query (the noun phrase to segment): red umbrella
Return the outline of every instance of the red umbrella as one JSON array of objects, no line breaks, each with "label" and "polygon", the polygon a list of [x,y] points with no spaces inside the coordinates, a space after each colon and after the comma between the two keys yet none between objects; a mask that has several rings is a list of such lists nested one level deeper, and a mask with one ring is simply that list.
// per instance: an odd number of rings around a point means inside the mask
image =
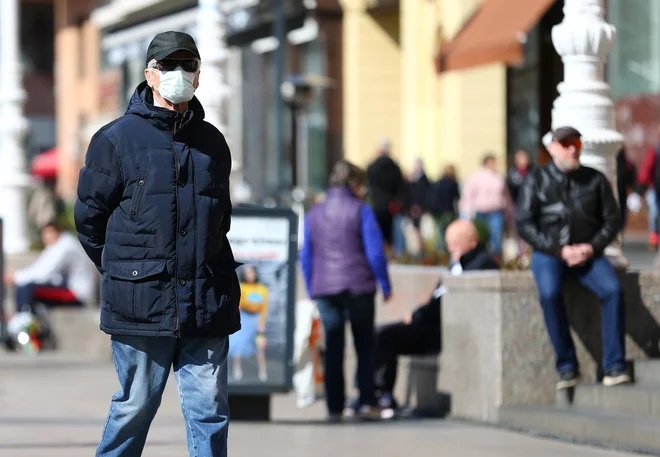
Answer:
[{"label": "red umbrella", "polygon": [[58,160],[56,148],[53,148],[36,155],[32,161],[32,175],[44,178],[56,178],[58,169]]}]

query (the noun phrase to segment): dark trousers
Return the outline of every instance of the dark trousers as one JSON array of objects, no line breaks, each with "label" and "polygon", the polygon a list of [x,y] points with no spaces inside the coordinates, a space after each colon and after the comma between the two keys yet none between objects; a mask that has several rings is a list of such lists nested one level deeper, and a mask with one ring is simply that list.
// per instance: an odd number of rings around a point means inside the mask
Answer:
[{"label": "dark trousers", "polygon": [[349,319],[357,356],[357,374],[361,405],[376,405],[373,374],[375,301],[374,294],[364,294],[356,295],[345,293],[317,299],[317,304],[323,323],[326,343],[325,354],[325,387],[327,407],[330,414],[341,414],[344,408],[345,402],[344,355],[345,347],[345,321]]},{"label": "dark trousers", "polygon": [[576,370],[578,366],[574,344],[569,331],[569,325],[563,299],[562,285],[565,278],[574,277],[584,286],[596,295],[602,301],[602,336],[604,348],[603,367],[605,371],[624,368],[625,354],[624,344],[625,332],[625,313],[622,289],[617,274],[607,259],[603,257],[596,257],[586,265],[570,268],[559,258],[538,252],[532,254],[531,268],[539,290],[540,300],[548,332],[557,356],[556,367],[558,372]]},{"label": "dark trousers", "polygon": [[375,374],[375,383],[377,389],[384,393],[392,393],[394,389],[397,374],[398,358],[401,355],[422,355],[437,351],[438,345],[431,347],[427,341],[425,327],[416,323],[406,324],[402,322],[398,322],[381,327],[377,333],[376,367]]},{"label": "dark trousers", "polygon": [[388,245],[392,246],[393,236],[393,216],[390,212],[386,211],[379,211],[375,213],[376,219],[383,236],[384,240]]},{"label": "dark trousers", "polygon": [[77,303],[76,296],[67,288],[62,286],[47,284],[29,283],[15,288],[16,306],[17,311],[32,310],[36,301],[42,301],[49,304],[66,303]]}]

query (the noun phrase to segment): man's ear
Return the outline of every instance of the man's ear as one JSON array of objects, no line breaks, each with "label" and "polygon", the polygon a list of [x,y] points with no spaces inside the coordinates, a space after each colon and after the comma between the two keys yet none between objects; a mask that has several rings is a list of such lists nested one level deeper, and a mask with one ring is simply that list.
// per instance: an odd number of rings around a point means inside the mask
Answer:
[{"label": "man's ear", "polygon": [[153,76],[152,72],[150,68],[146,68],[144,71],[145,78],[149,87],[153,89]]}]

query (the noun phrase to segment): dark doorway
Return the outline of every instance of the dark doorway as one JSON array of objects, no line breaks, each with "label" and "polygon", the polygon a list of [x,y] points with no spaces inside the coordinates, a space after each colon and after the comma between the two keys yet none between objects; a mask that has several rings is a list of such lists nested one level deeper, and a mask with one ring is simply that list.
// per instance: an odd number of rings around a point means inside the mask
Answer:
[{"label": "dark doorway", "polygon": [[520,149],[528,151],[535,163],[543,165],[550,159],[547,153],[540,140],[551,128],[552,105],[558,95],[557,86],[563,79],[563,64],[552,43],[551,34],[552,28],[563,20],[563,1],[556,1],[536,25],[528,34],[524,49],[524,60],[520,65],[508,68],[507,73],[507,149],[508,163],[512,164],[513,155]]}]

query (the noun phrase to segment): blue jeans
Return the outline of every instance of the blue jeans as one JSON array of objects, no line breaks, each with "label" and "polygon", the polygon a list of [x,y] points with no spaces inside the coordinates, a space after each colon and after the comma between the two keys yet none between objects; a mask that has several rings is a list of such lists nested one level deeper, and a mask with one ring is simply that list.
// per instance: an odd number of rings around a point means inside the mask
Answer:
[{"label": "blue jeans", "polygon": [[226,457],[229,413],[227,386],[227,368],[228,338],[201,339],[179,339],[164,337],[142,337],[113,335],[112,340],[112,353],[121,388],[113,397],[110,410],[96,457],[139,457],[142,453],[150,425],[160,405],[162,396],[172,365],[178,388],[183,415],[186,423],[188,449],[190,457]]},{"label": "blue jeans", "polygon": [[490,234],[490,248],[492,253],[496,255],[501,254],[502,248],[502,240],[504,229],[504,211],[495,211],[493,212],[484,213],[478,212],[476,215],[476,219],[487,224]]},{"label": "blue jeans", "polygon": [[360,394],[360,405],[377,405],[374,383],[374,363],[375,339],[374,335],[375,303],[374,294],[364,294],[356,295],[345,293],[317,299],[317,306],[319,310],[324,328],[326,344],[325,353],[325,385],[327,406],[330,414],[341,414],[344,408],[345,402],[344,356],[345,348],[345,324],[347,318],[350,322],[357,356],[357,381]]},{"label": "blue jeans", "polygon": [[392,221],[392,250],[395,255],[401,255],[405,252],[406,248],[406,241],[404,236],[403,227],[404,218],[402,214],[398,214],[393,216]]},{"label": "blue jeans", "polygon": [[[654,189],[650,189],[645,193],[645,198],[648,208],[649,231],[653,233],[658,233],[660,228],[658,218],[659,217],[658,204],[656,193]],[[621,203],[622,207],[625,203]]]},{"label": "blue jeans", "polygon": [[556,367],[558,372],[577,370],[578,366],[574,344],[569,331],[569,325],[563,301],[562,285],[565,278],[570,276],[575,278],[584,286],[596,295],[602,301],[602,336],[604,348],[603,365],[605,372],[617,369],[623,369],[625,364],[625,351],[624,347],[625,331],[625,313],[622,289],[617,274],[607,259],[601,256],[582,266],[570,268],[560,259],[540,252],[534,252],[531,261],[531,268],[539,291],[540,299],[549,336],[557,356]]}]

